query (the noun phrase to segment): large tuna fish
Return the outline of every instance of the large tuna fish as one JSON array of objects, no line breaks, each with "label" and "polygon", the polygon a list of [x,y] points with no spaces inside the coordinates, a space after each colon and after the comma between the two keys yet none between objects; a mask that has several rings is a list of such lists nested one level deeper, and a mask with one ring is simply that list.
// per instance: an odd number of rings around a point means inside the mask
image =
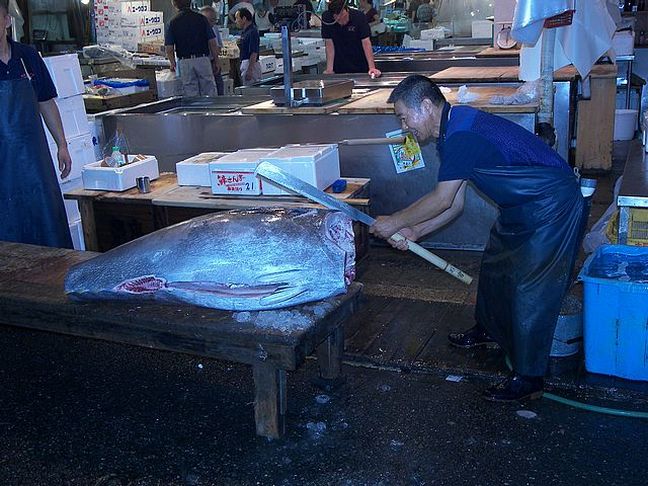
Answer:
[{"label": "large tuna fish", "polygon": [[355,250],[351,220],[341,213],[312,209],[257,209],[217,213],[196,218],[155,232],[123,245],[72,267],[65,280],[65,291],[75,300],[151,299],[170,302],[183,302],[206,307],[230,310],[257,310],[274,309],[324,299],[344,292],[355,276]]}]

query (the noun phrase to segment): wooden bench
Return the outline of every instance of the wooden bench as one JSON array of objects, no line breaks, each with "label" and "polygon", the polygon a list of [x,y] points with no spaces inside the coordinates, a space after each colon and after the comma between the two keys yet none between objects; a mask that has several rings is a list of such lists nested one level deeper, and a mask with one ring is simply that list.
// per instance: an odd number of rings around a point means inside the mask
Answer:
[{"label": "wooden bench", "polygon": [[344,340],[343,323],[356,310],[362,285],[354,282],[345,294],[322,301],[279,310],[247,313],[216,310],[184,305],[171,306],[154,303],[118,302],[75,303],[69,301],[64,293],[63,282],[70,265],[95,257],[96,253],[0,242],[0,323],[10,325],[129,344],[150,348],[187,353],[252,365],[255,385],[255,417],[257,434],[268,437],[279,437],[284,433],[286,404],[286,371],[295,370],[316,350],[322,379],[333,380],[340,377]]}]

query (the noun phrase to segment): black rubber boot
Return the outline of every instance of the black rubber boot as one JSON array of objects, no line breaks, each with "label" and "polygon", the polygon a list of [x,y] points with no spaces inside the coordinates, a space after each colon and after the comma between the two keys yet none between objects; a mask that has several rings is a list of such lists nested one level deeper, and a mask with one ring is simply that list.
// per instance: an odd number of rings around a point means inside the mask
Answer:
[{"label": "black rubber boot", "polygon": [[475,324],[475,326],[466,331],[458,333],[451,333],[448,335],[448,339],[451,345],[461,348],[467,349],[479,346],[493,347],[495,348],[499,347],[498,345],[481,326]]},{"label": "black rubber boot", "polygon": [[543,393],[544,381],[542,377],[530,377],[521,375],[512,371],[504,381],[485,390],[482,395],[487,401],[508,402],[529,399],[537,399],[542,397]]}]

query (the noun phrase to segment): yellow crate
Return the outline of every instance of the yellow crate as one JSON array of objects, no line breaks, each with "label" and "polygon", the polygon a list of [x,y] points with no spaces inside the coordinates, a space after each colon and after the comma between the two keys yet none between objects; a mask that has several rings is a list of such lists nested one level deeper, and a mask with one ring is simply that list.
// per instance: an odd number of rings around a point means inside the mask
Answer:
[{"label": "yellow crate", "polygon": [[628,234],[627,243],[628,245],[641,246],[648,246],[648,209],[631,208],[629,212]]}]

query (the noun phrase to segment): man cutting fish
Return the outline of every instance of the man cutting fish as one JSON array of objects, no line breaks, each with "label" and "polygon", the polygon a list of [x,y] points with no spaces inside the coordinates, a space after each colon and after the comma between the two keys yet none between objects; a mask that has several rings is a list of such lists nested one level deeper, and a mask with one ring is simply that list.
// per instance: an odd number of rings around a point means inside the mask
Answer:
[{"label": "man cutting fish", "polygon": [[[533,134],[508,120],[465,106],[449,106],[436,84],[424,76],[416,75],[404,79],[393,91],[389,99],[405,130],[410,131],[422,142],[435,138],[441,161],[436,188],[413,204],[389,216],[380,216],[370,230],[374,235],[388,239],[397,232],[414,241],[443,227],[463,211],[466,187],[468,181],[499,206],[499,216],[491,230],[490,238],[482,257],[475,315],[476,325],[465,332],[451,333],[448,337],[452,345],[462,348],[490,345],[500,345],[511,359],[513,369],[504,381],[485,390],[482,396],[491,401],[511,401],[529,398],[539,398],[542,394],[552,340],[563,297],[569,286],[586,216],[585,205],[577,180],[567,163],[553,150]],[[393,246],[405,251],[406,243],[389,240]]]}]

